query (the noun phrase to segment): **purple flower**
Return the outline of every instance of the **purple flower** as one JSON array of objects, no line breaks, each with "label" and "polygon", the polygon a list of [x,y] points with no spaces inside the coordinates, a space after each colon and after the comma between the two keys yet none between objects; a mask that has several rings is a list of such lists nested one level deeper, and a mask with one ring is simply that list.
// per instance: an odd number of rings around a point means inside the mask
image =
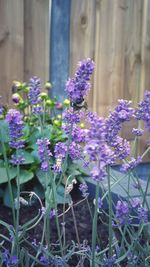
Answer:
[{"label": "purple flower", "polygon": [[147,209],[143,207],[139,207],[137,211],[138,213],[138,217],[141,223],[147,223],[148,221],[148,213]]},{"label": "purple flower", "polygon": [[17,155],[13,154],[11,157],[10,163],[12,163],[14,165],[19,165],[23,164],[25,160],[23,156],[24,155]]},{"label": "purple flower", "polygon": [[144,132],[144,130],[140,129],[133,128],[132,133],[136,136],[142,136]]},{"label": "purple flower", "polygon": [[129,156],[130,152],[130,144],[127,140],[122,138],[123,137],[117,136],[116,135],[116,139],[115,137],[113,144],[112,142],[111,145],[112,149],[114,149],[115,158],[118,159],[123,160],[121,159],[125,159]]},{"label": "purple flower", "polygon": [[150,131],[150,91],[145,91],[144,96],[144,100],[139,103],[138,106],[135,116],[137,120],[143,120],[145,123],[145,125],[148,131]]},{"label": "purple flower", "polygon": [[32,113],[38,115],[42,114],[43,112],[44,111],[42,106],[36,105],[38,106],[34,106],[32,110]]},{"label": "purple flower", "polygon": [[88,81],[90,80],[90,77],[93,72],[94,68],[94,62],[90,59],[89,58],[80,62],[79,61],[78,67],[73,78],[67,81],[65,90],[66,90],[71,101],[75,103],[76,102],[82,100],[87,94],[90,88],[90,85]]},{"label": "purple flower", "polygon": [[56,162],[57,163],[53,165],[53,172],[57,174],[57,173],[61,173],[62,171],[61,165]]},{"label": "purple flower", "polygon": [[9,129],[10,141],[9,143],[12,148],[17,148],[15,149],[23,148],[24,146],[24,141],[19,139],[23,136],[23,132],[22,132],[24,125],[22,118],[22,116],[19,111],[18,111],[14,109],[10,109],[7,114],[6,116],[6,120],[8,123]]},{"label": "purple flower", "polygon": [[80,143],[85,142],[86,132],[87,130],[86,129],[82,129],[76,125],[73,126],[72,135],[72,139],[76,142]]},{"label": "purple flower", "polygon": [[35,105],[39,103],[41,101],[39,95],[40,97],[41,89],[41,82],[39,78],[35,76],[33,77],[29,80],[29,86],[30,88],[28,94],[29,102],[31,105]]},{"label": "purple flower", "polygon": [[136,167],[138,167],[136,166],[142,162],[142,159],[139,155],[137,159],[133,158],[132,157],[130,162],[129,160],[129,162],[122,165],[121,170],[121,171],[126,172],[130,170],[132,170]]},{"label": "purple flower", "polygon": [[102,162],[100,167],[98,167],[96,166],[92,168],[91,173],[90,171],[91,176],[94,181],[102,181],[106,175],[106,173],[107,175],[105,166],[106,165],[102,166]]},{"label": "purple flower", "polygon": [[105,254],[104,259],[104,261],[103,259],[105,266],[106,267],[113,267],[115,263],[116,259],[116,254],[115,254],[110,258],[108,258]]},{"label": "purple flower", "polygon": [[83,183],[79,185],[79,190],[81,191],[82,195],[83,199],[84,198],[88,197],[89,193],[86,191],[88,191],[88,187],[86,183]]},{"label": "purple flower", "polygon": [[113,112],[111,112],[109,116],[106,120],[106,139],[107,143],[111,146],[113,146],[114,141],[116,138],[116,137],[120,131],[123,123],[130,120],[133,117],[134,113],[134,109],[130,107],[131,101],[123,100],[118,100],[118,104]]},{"label": "purple flower", "polygon": [[38,247],[37,242],[38,241],[34,238],[32,242],[32,244],[34,247]]},{"label": "purple flower", "polygon": [[69,155],[72,160],[81,159],[82,157],[82,147],[78,144],[76,142],[72,142],[69,147]]},{"label": "purple flower", "polygon": [[55,209],[51,209],[49,215],[50,220],[51,219],[55,217],[56,215],[56,210]]},{"label": "purple flower", "polygon": [[116,218],[120,225],[122,225],[129,222],[129,210],[128,203],[125,201],[120,201],[120,199],[117,203],[116,208]]},{"label": "purple flower", "polygon": [[67,145],[66,144],[62,142],[57,142],[59,143],[56,143],[54,150],[55,157],[58,158],[64,159],[67,151]]},{"label": "purple flower", "polygon": [[9,251],[5,249],[3,253],[2,251],[2,257],[4,264],[5,262],[7,266],[13,266],[17,264],[18,263],[18,259],[17,256],[13,255],[12,257],[9,252]]},{"label": "purple flower", "polygon": [[49,169],[49,160],[52,155],[52,154],[48,147],[50,143],[50,141],[46,138],[42,138],[37,140],[38,148],[38,152],[40,159],[42,163],[41,164],[41,170],[45,172],[47,172]]},{"label": "purple flower", "polygon": [[132,199],[131,204],[132,208],[136,208],[140,206],[141,204],[141,202],[139,198],[133,198],[133,201]]},{"label": "purple flower", "polygon": [[44,256],[41,256],[39,260],[41,264],[41,265],[46,266],[48,266],[50,264],[49,260],[47,256],[43,255]]},{"label": "purple flower", "polygon": [[72,108],[68,109],[63,112],[63,118],[64,122],[71,123],[69,124],[79,123],[81,118],[79,111],[78,113],[76,113],[72,110],[74,109]]}]

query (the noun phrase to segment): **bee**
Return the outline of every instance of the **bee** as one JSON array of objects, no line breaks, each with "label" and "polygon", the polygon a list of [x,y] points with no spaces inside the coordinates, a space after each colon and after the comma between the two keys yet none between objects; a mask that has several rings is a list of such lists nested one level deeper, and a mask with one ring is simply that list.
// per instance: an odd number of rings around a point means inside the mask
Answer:
[{"label": "bee", "polygon": [[88,107],[88,105],[84,98],[79,98],[81,99],[76,100],[76,102],[72,102],[71,105],[73,107],[74,111],[76,111],[80,110],[84,108],[86,111]]}]

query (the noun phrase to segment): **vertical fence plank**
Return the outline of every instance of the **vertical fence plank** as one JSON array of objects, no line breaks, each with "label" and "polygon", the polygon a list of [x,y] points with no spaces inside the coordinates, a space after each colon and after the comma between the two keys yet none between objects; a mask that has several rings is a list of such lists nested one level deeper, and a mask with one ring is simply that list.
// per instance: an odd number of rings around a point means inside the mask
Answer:
[{"label": "vertical fence plank", "polygon": [[65,87],[65,83],[68,78],[69,66],[69,39],[70,17],[70,9],[71,1],[69,0],[61,1],[63,0],[52,0],[51,17],[51,26],[50,43],[51,41],[50,48],[50,80],[52,83],[53,89],[52,87],[51,94],[53,96],[57,96],[58,100],[62,101],[64,99],[65,95],[64,89]]},{"label": "vertical fence plank", "polygon": [[[93,1],[89,0],[75,0],[77,1],[72,1],[71,10],[70,32],[70,75],[73,75],[76,68],[77,62],[85,58],[89,57],[93,59],[94,57],[94,49],[95,27],[95,7],[96,1],[94,0]],[[92,107],[92,90],[91,92],[88,99],[89,106]]]},{"label": "vertical fence plank", "polygon": [[24,51],[24,72],[25,72],[24,76],[25,80],[28,80],[31,76],[35,75],[40,77],[42,81],[43,82],[47,81],[49,76],[49,0],[24,0],[24,38],[25,42]]},{"label": "vertical fence plank", "polygon": [[23,79],[23,50],[24,46],[23,25],[23,0],[0,0],[0,95],[2,95],[3,103],[11,103],[11,87],[13,79]]},{"label": "vertical fence plank", "polygon": [[96,14],[96,41],[95,39],[96,49],[95,53],[96,69],[94,83],[94,93],[93,104],[94,108],[99,114],[104,116],[108,114],[109,110],[117,103],[117,98],[122,98],[123,94],[124,68],[124,61],[125,39],[125,28],[126,14],[128,6],[127,5],[128,1],[117,0],[111,1],[105,0],[97,1]]},{"label": "vertical fence plank", "polygon": [[[146,90],[150,90],[150,1],[148,0],[146,0],[142,2],[143,6],[142,19],[142,25],[141,44],[141,76],[140,91],[139,93],[140,99],[143,99],[144,91]],[[146,150],[148,146],[147,141],[149,138],[149,133],[145,133],[141,138],[139,149],[138,153],[141,154]],[[150,151],[145,158],[144,157],[145,161],[150,161]]]}]

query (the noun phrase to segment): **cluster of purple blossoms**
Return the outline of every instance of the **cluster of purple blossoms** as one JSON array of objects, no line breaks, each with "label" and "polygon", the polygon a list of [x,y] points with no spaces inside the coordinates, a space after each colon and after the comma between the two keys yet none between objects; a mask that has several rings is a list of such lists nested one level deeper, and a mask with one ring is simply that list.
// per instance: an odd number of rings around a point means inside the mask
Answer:
[{"label": "cluster of purple blossoms", "polygon": [[134,198],[131,202],[131,207],[135,209],[136,209],[137,215],[140,222],[141,223],[147,223],[148,221],[148,210],[146,208],[142,207],[142,204],[139,198]]},{"label": "cluster of purple blossoms", "polygon": [[68,108],[70,109],[66,109],[63,113],[63,118],[64,122],[69,124],[70,127],[70,124],[75,124],[79,123],[83,114],[80,112],[76,113],[78,112],[75,113],[73,109],[74,108]]},{"label": "cluster of purple blossoms", "polygon": [[64,159],[67,151],[67,145],[66,144],[62,142],[57,142],[59,143],[56,143],[54,150],[55,158],[59,158]]},{"label": "cluster of purple blossoms", "polygon": [[29,102],[31,105],[35,105],[39,103],[41,101],[39,97],[41,92],[41,82],[39,78],[35,76],[33,77],[29,80],[29,89],[30,87],[28,94]]},{"label": "cluster of purple blossoms", "polygon": [[130,107],[131,101],[123,100],[118,100],[119,103],[118,104],[113,112],[111,112],[109,116],[106,120],[106,141],[109,146],[113,148],[115,152],[117,157],[119,156],[119,159],[123,159],[127,157],[129,154],[130,153],[129,148],[129,144],[127,144],[127,141],[122,139],[121,137],[118,137],[118,135],[122,127],[122,124],[125,122],[130,120],[134,115],[134,109]]},{"label": "cluster of purple blossoms", "polygon": [[42,106],[38,105],[37,106],[33,106],[32,113],[38,115],[42,114],[44,111]]},{"label": "cluster of purple blossoms", "polygon": [[137,159],[136,159],[132,157],[130,162],[126,163],[121,166],[121,171],[125,172],[130,171],[136,168],[138,164],[140,164],[142,161],[142,159],[139,155]]},{"label": "cluster of purple blossoms", "polygon": [[96,181],[102,181],[103,179],[106,175],[106,167],[111,164],[114,163],[114,153],[109,147],[106,142],[105,138],[106,132],[105,121],[103,118],[99,118],[96,114],[90,113],[88,113],[87,116],[88,123],[90,124],[90,127],[86,134],[86,144],[84,148],[85,160],[88,156],[90,162],[93,161],[97,164],[92,168],[91,173],[92,178]]},{"label": "cluster of purple blossoms", "polygon": [[39,257],[41,258],[39,260],[42,266],[49,266],[50,262],[50,261],[47,256],[43,255]]},{"label": "cluster of purple blossoms", "polygon": [[145,125],[148,131],[150,131],[150,91],[145,91],[144,96],[144,100],[142,101],[138,104],[138,108],[137,108],[135,116],[137,120],[143,120],[145,123]]},{"label": "cluster of purple blossoms", "polygon": [[67,152],[67,144],[66,144],[62,142],[57,142],[59,143],[56,143],[54,150],[55,160],[56,158],[56,164],[53,165],[53,169],[54,173],[58,173],[62,172],[62,161],[65,157]]},{"label": "cluster of purple blossoms", "polygon": [[73,141],[73,143],[72,141],[69,147],[69,151],[68,152],[71,159],[74,160],[81,159],[82,157],[82,149],[81,145]]},{"label": "cluster of purple blossoms", "polygon": [[22,155],[17,155],[13,154],[11,157],[10,163],[14,165],[20,165],[24,163],[25,159],[24,160],[23,152]]},{"label": "cluster of purple blossoms", "polygon": [[129,217],[129,210],[128,203],[125,201],[121,201],[119,200],[116,205],[116,218],[119,225],[125,225],[123,224],[128,223],[130,222]]},{"label": "cluster of purple blossoms", "polygon": [[76,142],[80,143],[85,142],[86,131],[88,131],[86,129],[82,129],[76,125],[73,126],[72,135],[72,139]]},{"label": "cluster of purple blossoms", "polygon": [[138,217],[140,221],[140,223],[147,223],[148,221],[148,210],[145,208],[141,206],[142,207],[140,207],[137,209]]},{"label": "cluster of purple blossoms", "polygon": [[22,116],[19,111],[18,111],[14,109],[10,109],[7,114],[6,116],[6,120],[8,124],[9,128],[10,141],[9,143],[12,148],[19,149],[24,147],[24,140],[19,139],[23,136],[23,132],[24,124],[22,118]]},{"label": "cluster of purple blossoms", "polygon": [[115,254],[110,258],[108,258],[105,254],[103,262],[105,267],[113,267],[117,258],[116,254]]},{"label": "cluster of purple blossoms", "polygon": [[16,266],[17,262],[18,264],[18,260],[17,256],[13,255],[15,256],[11,256],[8,250],[5,249],[3,253],[2,251],[2,259],[4,264],[5,262],[6,266]]},{"label": "cluster of purple blossoms", "polygon": [[123,137],[117,136],[116,135],[116,139],[115,139],[113,144],[111,144],[111,147],[114,151],[115,156],[113,156],[117,159],[122,160],[127,158],[130,154],[130,144],[127,140],[122,138]]},{"label": "cluster of purple blossoms", "polygon": [[47,172],[49,169],[49,160],[52,155],[52,154],[48,147],[50,143],[50,141],[46,138],[42,138],[37,140],[38,148],[38,152],[40,159],[42,163],[41,164],[41,170],[45,172]]},{"label": "cluster of purple blossoms", "polygon": [[69,99],[73,102],[75,103],[78,101],[82,100],[87,94],[90,88],[90,84],[89,81],[94,69],[95,64],[94,63],[91,59],[87,59],[80,62],[78,67],[73,78],[67,81],[65,90],[67,91]]},{"label": "cluster of purple blossoms", "polygon": [[88,187],[86,183],[81,183],[79,186],[79,190],[81,191],[82,195],[83,198],[87,198],[89,194],[88,191]]}]

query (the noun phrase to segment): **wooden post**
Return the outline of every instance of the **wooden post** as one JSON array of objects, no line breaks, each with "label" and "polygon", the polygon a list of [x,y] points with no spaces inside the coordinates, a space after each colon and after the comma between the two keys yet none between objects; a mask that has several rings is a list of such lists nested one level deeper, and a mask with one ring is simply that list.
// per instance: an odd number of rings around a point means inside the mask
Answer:
[{"label": "wooden post", "polygon": [[49,74],[49,0],[24,0],[24,38],[25,42],[24,47],[24,78],[27,82],[31,76],[35,75],[40,77],[43,83],[44,83],[48,80]]},{"label": "wooden post", "polygon": [[57,97],[58,100],[61,101],[65,98],[66,95],[64,91],[65,87],[66,80],[68,79],[69,73],[69,38],[70,16],[70,7],[71,1],[69,0],[61,1],[63,0],[52,0],[51,17],[51,24],[50,45],[50,80],[52,84],[51,94],[53,97]]},{"label": "wooden post", "polygon": [[23,22],[24,2],[23,0],[0,0],[0,95],[2,95],[2,102],[5,104],[11,104],[11,91],[12,81],[17,79],[19,80],[23,80],[23,75],[24,71],[23,70],[24,66],[23,62],[24,58],[24,52],[23,54],[24,48],[24,26]]}]

